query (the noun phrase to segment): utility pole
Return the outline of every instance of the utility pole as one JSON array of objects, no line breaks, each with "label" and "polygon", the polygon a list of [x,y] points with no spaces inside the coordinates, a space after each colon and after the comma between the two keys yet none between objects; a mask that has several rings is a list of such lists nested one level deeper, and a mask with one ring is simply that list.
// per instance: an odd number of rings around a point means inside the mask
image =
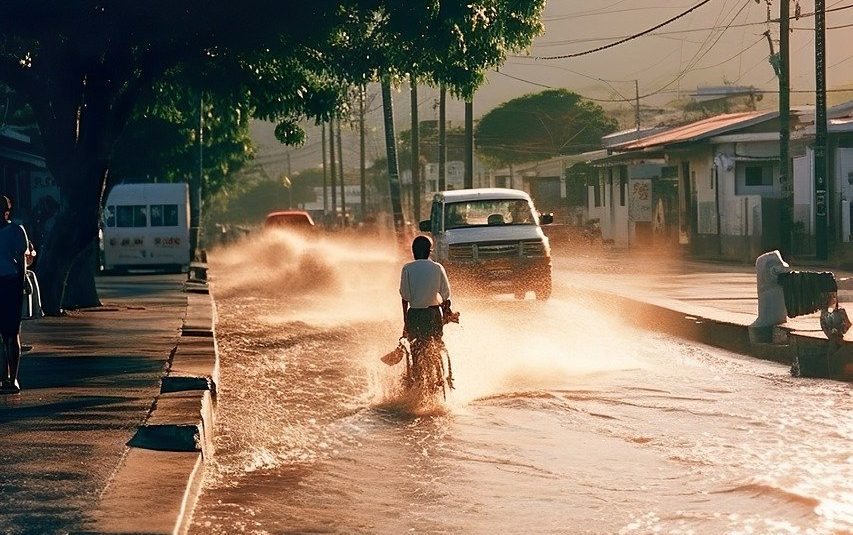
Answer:
[{"label": "utility pole", "polygon": [[337,132],[336,134],[337,138],[338,160],[338,168],[340,183],[341,194],[342,224],[345,227],[347,223],[347,214],[345,190],[344,175],[344,168],[342,152],[341,131],[341,126],[340,117],[337,120]]},{"label": "utility pole", "polygon": [[360,161],[360,211],[361,221],[364,221],[366,217],[366,165],[365,161],[366,157],[365,144],[365,98],[366,86],[363,84],[359,86],[359,111]]},{"label": "utility pole", "polygon": [[327,189],[328,187],[326,149],[326,132],[325,123],[322,123],[321,128],[322,170],[323,168],[323,213],[325,217],[328,210],[328,198]]},{"label": "utility pole", "polygon": [[814,151],[816,238],[816,257],[820,260],[828,260],[828,237],[827,158],[826,61],[825,22],[825,0],[815,0],[815,61],[816,101],[815,124],[816,130]]},{"label": "utility pole", "polygon": [[420,154],[419,131],[418,96],[417,80],[412,76],[410,80],[411,122],[411,153],[412,193],[413,215],[415,223],[421,221],[421,208]]},{"label": "utility pole", "polygon": [[438,131],[439,141],[438,146],[439,150],[438,161],[438,191],[444,191],[447,189],[446,178],[446,87],[442,84],[440,89],[439,112],[439,120]]},{"label": "utility pole", "polygon": [[334,118],[330,118],[329,127],[330,172],[331,196],[332,227],[337,225],[337,211],[336,174],[334,122]]},{"label": "utility pole", "polygon": [[196,176],[191,178],[190,185],[190,203],[191,207],[190,218],[190,252],[192,260],[196,260],[199,254],[200,238],[200,230],[202,210],[201,204],[202,194],[203,175],[204,115],[204,105],[203,94],[200,93],[199,98],[198,121],[198,171]]},{"label": "utility pole", "polygon": [[473,188],[473,104],[473,98],[465,102],[465,153],[464,157],[465,161],[464,188],[469,189]]},{"label": "utility pole", "polygon": [[639,133],[641,129],[640,101],[639,90],[639,85],[638,80],[634,80],[635,88],[635,108],[636,130]]},{"label": "utility pole", "polygon": [[793,204],[793,191],[792,182],[789,171],[790,149],[790,22],[790,0],[780,0],[780,36],[779,67],[779,108],[780,130],[780,182],[782,193],[780,232],[779,243],[783,253],[787,253],[791,251]]}]

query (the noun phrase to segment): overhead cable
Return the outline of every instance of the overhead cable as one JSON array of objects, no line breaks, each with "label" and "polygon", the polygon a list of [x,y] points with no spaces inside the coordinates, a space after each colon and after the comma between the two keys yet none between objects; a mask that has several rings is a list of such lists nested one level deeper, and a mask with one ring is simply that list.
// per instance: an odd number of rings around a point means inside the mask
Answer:
[{"label": "overhead cable", "polygon": [[533,59],[542,60],[547,60],[564,59],[583,56],[611,48],[653,32],[686,16],[702,6],[711,2],[713,0],[702,0],[702,1],[685,11],[647,30],[632,35],[612,43],[584,51],[576,53],[553,56],[545,56],[533,57]]}]

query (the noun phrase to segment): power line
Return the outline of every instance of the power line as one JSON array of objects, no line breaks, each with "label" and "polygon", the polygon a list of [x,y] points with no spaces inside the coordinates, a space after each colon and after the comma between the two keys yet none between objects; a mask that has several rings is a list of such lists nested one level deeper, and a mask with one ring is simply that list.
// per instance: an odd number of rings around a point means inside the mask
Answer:
[{"label": "power line", "polygon": [[542,60],[547,60],[564,59],[583,56],[611,48],[646,35],[688,15],[697,9],[711,2],[713,0],[702,0],[702,1],[685,11],[647,30],[632,35],[612,43],[581,52],[555,56],[545,56],[533,57],[533,59]]},{"label": "power line", "polygon": [[554,89],[554,87],[552,86],[540,83],[525,79],[505,73],[501,71],[495,71],[495,73],[502,75],[509,78],[536,86],[548,89]]},{"label": "power line", "polygon": [[[602,41],[614,39],[620,39],[620,41],[599,48],[602,50],[643,35],[663,36],[735,28],[762,26],[768,23],[779,23],[778,18],[754,22],[747,22],[725,26],[715,26],[674,30],[663,32],[655,32],[654,29],[636,34],[625,36],[597,37],[556,41],[551,41],[534,45],[536,47],[542,48],[580,43]],[[543,60],[568,58],[591,53],[600,50],[596,49],[580,53],[554,57],[513,55],[514,58],[521,59]],[[814,17],[814,12],[800,14],[800,16],[793,15],[789,17],[790,21]],[[829,13],[853,8],[853,4],[834,8],[828,8],[824,11]],[[852,26],[848,24],[839,26],[832,26],[825,28],[829,30],[842,29]],[[804,28],[792,28],[792,30],[813,31],[813,28]]]}]

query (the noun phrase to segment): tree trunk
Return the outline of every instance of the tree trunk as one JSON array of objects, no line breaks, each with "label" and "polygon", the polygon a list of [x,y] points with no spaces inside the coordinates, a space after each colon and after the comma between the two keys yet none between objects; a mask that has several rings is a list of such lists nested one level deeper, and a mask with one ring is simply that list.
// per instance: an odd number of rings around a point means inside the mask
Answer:
[{"label": "tree trunk", "polygon": [[104,85],[90,80],[79,87],[80,92],[75,99],[72,92],[51,94],[47,102],[34,102],[33,108],[42,131],[48,166],[60,193],[59,207],[51,231],[46,237],[36,268],[41,290],[42,306],[46,315],[60,315],[63,307],[81,308],[100,305],[94,279],[96,251],[101,206],[106,187],[109,159],[118,131],[117,124],[124,124],[129,114],[119,116]]},{"label": "tree trunk", "polygon": [[[83,175],[69,187],[67,181],[59,181],[60,195],[60,206],[52,232],[48,235],[38,262],[37,271],[41,288],[42,307],[47,315],[59,315],[63,306],[78,308],[101,305],[94,282],[95,272],[93,258],[98,231],[98,224],[103,180]],[[70,277],[73,266],[75,273]]]},{"label": "tree trunk", "polygon": [[413,214],[415,225],[421,220],[421,200],[420,161],[419,125],[418,108],[418,99],[417,80],[412,76],[410,79],[411,121],[411,152],[412,194]]},{"label": "tree trunk", "polygon": [[365,113],[365,95],[366,89],[365,85],[359,85],[359,139],[360,177],[360,215],[362,223],[366,217],[366,170],[365,159],[366,155],[365,146],[365,121],[364,117]]},{"label": "tree trunk", "polygon": [[465,164],[464,183],[464,188],[469,189],[473,188],[473,149],[474,145],[473,140],[473,97],[465,102],[465,149],[464,160]]},{"label": "tree trunk", "polygon": [[93,240],[80,254],[76,262],[71,267],[66,282],[62,303],[62,309],[74,309],[91,307],[100,305],[94,275],[98,269],[98,250],[97,241]]},{"label": "tree trunk", "polygon": [[446,177],[446,158],[447,154],[446,143],[446,89],[443,84],[440,89],[439,107],[438,144],[439,153],[438,156],[438,190],[443,191],[447,190]]},{"label": "tree trunk", "polygon": [[396,147],[396,141],[393,118],[393,106],[390,81],[384,78],[381,84],[386,147],[388,170],[390,197],[395,228],[398,233],[402,231],[405,223],[403,213],[400,194],[400,189],[399,168]]},{"label": "tree trunk", "polygon": [[344,178],[344,165],[342,151],[342,139],[340,118],[338,118],[336,122],[336,137],[338,156],[338,170],[340,183],[342,218],[341,223],[345,228],[348,224]]},{"label": "tree trunk", "polygon": [[332,226],[337,226],[337,191],[336,163],[334,118],[331,118],[329,124],[329,137],[330,171],[331,200]]}]

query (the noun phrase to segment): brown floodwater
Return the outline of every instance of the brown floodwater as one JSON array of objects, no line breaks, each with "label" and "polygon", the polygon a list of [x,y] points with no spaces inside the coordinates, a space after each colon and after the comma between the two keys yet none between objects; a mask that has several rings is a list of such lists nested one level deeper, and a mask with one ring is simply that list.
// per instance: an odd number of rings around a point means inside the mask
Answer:
[{"label": "brown floodwater", "polygon": [[457,386],[446,403],[430,404],[407,398],[398,387],[401,369],[379,362],[400,335],[399,269],[405,258],[391,245],[352,236],[312,236],[307,239],[280,233],[261,236],[212,254],[213,290],[217,305],[221,376],[214,458],[207,464],[202,493],[193,517],[192,533],[676,533],[853,533],[853,400],[847,383],[790,378],[786,367],[636,329],[617,312],[574,297],[559,281],[583,275],[555,272],[555,293],[548,303],[482,295],[454,296],[463,321],[444,330]]}]

